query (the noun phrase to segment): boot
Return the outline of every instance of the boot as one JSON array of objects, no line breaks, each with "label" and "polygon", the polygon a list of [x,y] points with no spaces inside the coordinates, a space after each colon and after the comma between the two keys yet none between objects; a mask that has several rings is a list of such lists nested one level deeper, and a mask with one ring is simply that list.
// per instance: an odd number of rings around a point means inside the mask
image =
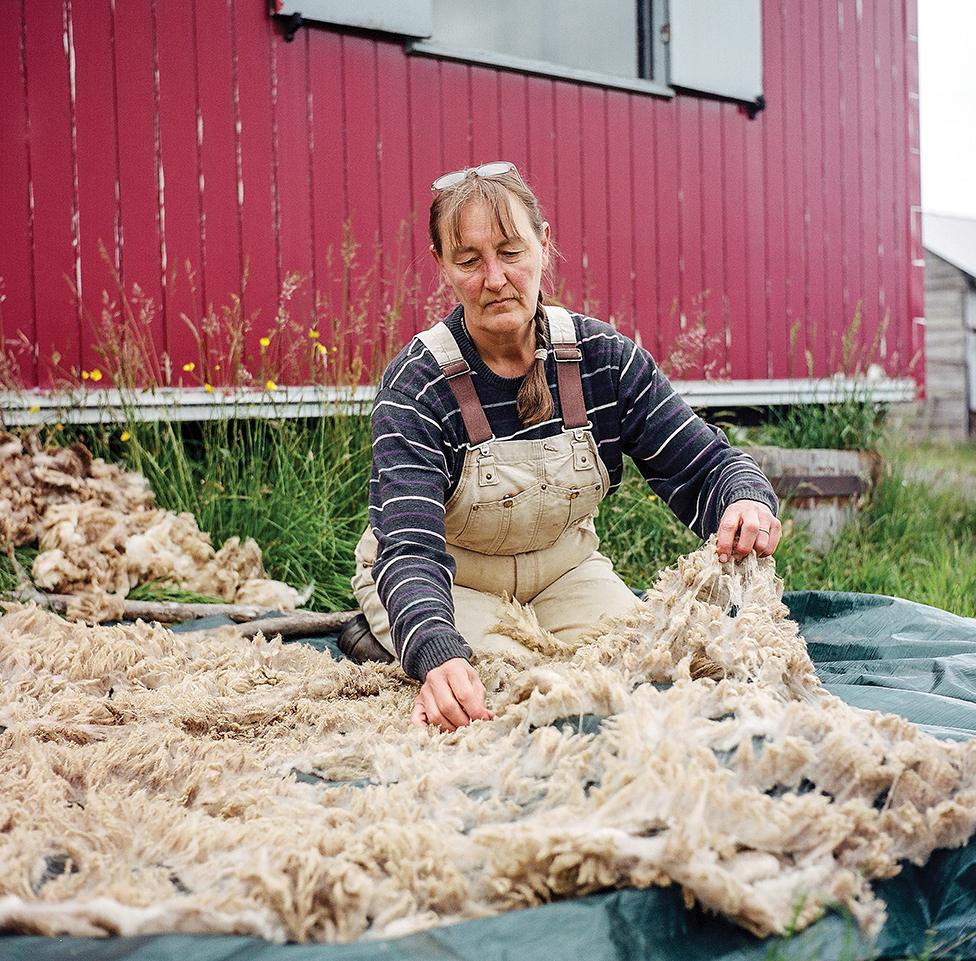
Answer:
[{"label": "boot", "polygon": [[344,624],[338,635],[338,647],[345,656],[360,664],[369,661],[389,663],[395,659],[376,639],[371,631],[365,615],[360,613]]}]

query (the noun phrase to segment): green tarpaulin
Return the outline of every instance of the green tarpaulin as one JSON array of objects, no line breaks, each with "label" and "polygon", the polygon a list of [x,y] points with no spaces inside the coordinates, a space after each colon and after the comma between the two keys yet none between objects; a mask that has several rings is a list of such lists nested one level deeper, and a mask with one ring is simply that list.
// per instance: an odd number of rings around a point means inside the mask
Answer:
[{"label": "green tarpaulin", "polygon": [[[108,939],[0,937],[0,961],[91,961],[109,959],[132,961],[432,961],[443,958],[458,961],[635,961],[641,959],[732,961],[897,958],[918,955],[976,961],[976,841],[962,849],[937,852],[923,869],[907,865],[900,875],[875,886],[888,907],[889,921],[873,945],[862,939],[851,919],[831,914],[793,939],[757,939],[731,923],[696,909],[688,911],[675,888],[617,891],[432,930],[400,939],[335,946],[275,945],[247,937],[177,935]],[[880,596],[824,592],[797,592],[784,597],[807,640],[812,657],[827,688],[854,706],[900,714],[939,738],[976,738],[976,619],[961,618],[927,606]],[[317,640],[316,646],[332,649],[332,642]]]}]

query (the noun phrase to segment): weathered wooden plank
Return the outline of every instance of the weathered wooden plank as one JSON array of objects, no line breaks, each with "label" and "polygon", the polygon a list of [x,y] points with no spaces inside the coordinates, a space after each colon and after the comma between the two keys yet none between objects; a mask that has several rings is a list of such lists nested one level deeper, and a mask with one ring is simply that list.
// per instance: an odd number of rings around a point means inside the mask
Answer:
[{"label": "weathered wooden plank", "polygon": [[607,167],[605,191],[607,203],[607,216],[608,286],[606,295],[607,311],[604,317],[617,325],[620,330],[632,335],[635,321],[634,298],[634,191],[632,179],[632,153],[626,149],[618,149],[620,145],[628,145],[632,139],[631,116],[632,95],[621,91],[606,91],[606,127]]},{"label": "weathered wooden plank", "polygon": [[554,84],[556,142],[558,146],[556,157],[558,208],[554,215],[557,237],[563,255],[558,267],[562,298],[572,309],[580,309],[583,302],[583,226],[580,154],[580,89],[577,85],[557,80]]},{"label": "weathered wooden plank", "polygon": [[703,365],[703,353],[700,337],[695,336],[703,322],[706,293],[702,270],[703,246],[702,236],[701,107],[698,98],[682,95],[677,98],[677,129],[679,224],[680,228],[679,255],[679,269],[681,277],[681,288],[678,337],[683,341],[683,349],[674,352],[672,357],[681,369],[675,371],[684,379],[700,379],[704,376]]},{"label": "weathered wooden plank", "polygon": [[183,316],[202,334],[205,300],[211,279],[204,257],[202,242],[205,215],[201,185],[202,166],[200,133],[205,129],[198,89],[199,57],[193,55],[198,42],[193,10],[162,3],[157,9],[156,31],[160,74],[158,121],[160,140],[160,160],[164,175],[162,214],[165,220],[167,343],[176,371],[180,373],[183,363],[193,362],[199,367],[194,376],[207,382],[212,376],[187,324],[180,321]]},{"label": "weathered wooden plank", "polygon": [[725,217],[727,212],[723,201],[726,191],[724,176],[725,168],[729,161],[722,138],[722,104],[712,100],[702,100],[700,104],[701,168],[701,198],[702,214],[701,237],[702,257],[701,292],[705,339],[702,352],[702,373],[709,379],[725,376],[728,356],[726,313]]},{"label": "weathered wooden plank", "polygon": [[[201,236],[207,286],[207,307],[220,315],[224,308],[230,308],[242,289],[242,224],[238,201],[237,142],[235,125],[232,32],[229,7],[226,0],[194,0],[197,42],[196,47],[197,68],[202,227]],[[209,334],[210,347],[216,356],[227,356],[228,338],[225,330],[220,334]],[[169,60],[167,65],[173,73],[177,62]]]},{"label": "weathered wooden plank", "polygon": [[785,116],[789,108],[784,87],[783,24],[779,5],[770,5],[771,13],[764,21],[763,39],[764,59],[764,85],[769,106],[763,121],[763,164],[764,188],[761,201],[765,210],[765,262],[763,271],[766,284],[766,343],[768,376],[774,378],[787,377],[789,352],[789,321],[787,315],[787,224],[785,219],[786,187],[784,156],[788,148],[785,136]]},{"label": "weathered wooden plank", "polygon": [[[308,91],[309,77],[309,31],[301,31],[290,44],[277,30],[272,33],[273,114],[275,135],[274,154],[281,285],[278,308],[303,327],[313,322],[314,259],[310,238],[312,234],[311,162]],[[275,318],[271,315],[260,325],[259,333],[269,334],[274,330]],[[269,352],[275,364],[281,348],[275,343]]]},{"label": "weathered wooden plank", "polygon": [[[122,276],[127,294],[131,298],[138,287],[145,310],[153,314],[151,343],[159,359],[169,349],[170,323],[162,278],[166,266],[163,262],[164,212],[161,187],[163,175],[158,141],[156,67],[158,60],[157,24],[149,3],[126,3],[114,5],[114,49],[116,84],[116,110],[120,120],[118,130],[121,255]],[[132,305],[138,313],[142,308],[137,302]]]},{"label": "weathered wooden plank", "polygon": [[81,366],[88,371],[105,363],[96,348],[102,326],[102,301],[104,292],[117,301],[118,293],[114,270],[118,264],[118,209],[115,190],[118,175],[116,118],[113,92],[112,39],[112,15],[109,3],[95,3],[81,16],[79,5],[73,4],[71,10],[73,56],[75,67],[75,140],[77,155],[77,191],[81,293],[84,315],[81,331]]},{"label": "weathered wooden plank", "polygon": [[0,272],[5,300],[0,315],[0,335],[14,352],[15,368],[12,374],[29,385],[36,382],[35,357],[31,347],[37,344],[34,297],[35,272],[34,265],[35,241],[30,178],[30,147],[28,139],[28,115],[24,51],[22,33],[25,27],[22,8],[0,17],[0,89],[4,96],[4,109],[0,111],[0,183],[0,222],[6,226],[0,233]]},{"label": "weathered wooden plank", "polygon": [[74,189],[71,84],[65,8],[62,3],[26,3],[25,46],[28,104],[32,211],[35,241],[34,257],[35,263],[36,332],[38,352],[38,373],[41,386],[50,386],[68,375],[77,378],[81,364],[78,310],[72,286],[77,284],[76,234],[74,228],[77,201]]},{"label": "weathered wooden plank", "polygon": [[[643,162],[653,164],[653,169],[643,178],[643,183],[654,190],[654,234],[655,273],[657,278],[656,304],[652,301],[650,307],[656,306],[656,338],[653,345],[660,363],[666,360],[680,334],[681,290],[681,211],[677,145],[677,126],[678,106],[677,99],[663,103],[655,103],[653,107],[653,154]],[[642,182],[636,173],[639,168],[635,157],[635,190],[641,189]],[[635,124],[640,118],[639,113],[635,118]]]},{"label": "weathered wooden plank", "polygon": [[[661,349],[662,321],[658,306],[662,283],[658,274],[659,236],[662,226],[658,210],[657,178],[661,173],[655,161],[656,148],[655,115],[662,106],[670,107],[650,98],[634,96],[630,98],[631,116],[630,156],[632,176],[632,194],[630,202],[632,213],[634,290],[634,312],[632,333],[639,336],[644,346],[658,357]],[[673,254],[668,258],[677,274],[676,259]]]},{"label": "weathered wooden plank", "polygon": [[584,294],[582,310],[606,320],[611,310],[609,302],[609,249],[610,243],[607,203],[608,164],[628,163],[626,155],[621,152],[609,159],[607,151],[606,114],[606,91],[585,84],[580,90],[581,106],[579,135],[581,143],[583,236],[584,264],[583,268]]},{"label": "weathered wooden plank", "polygon": [[[378,150],[382,253],[382,276],[389,280],[400,297],[405,296],[404,287],[412,288],[416,267],[414,262],[419,256],[426,260],[426,245],[418,249],[413,246],[413,214],[418,202],[427,198],[413,196],[410,178],[406,176],[388,176],[387,172],[409,165],[410,152],[409,139],[410,100],[407,85],[407,64],[399,44],[388,42],[377,43],[378,109]],[[416,298],[410,295],[402,305],[403,310],[395,337],[404,344],[418,328]],[[328,172],[326,168],[324,182],[316,191],[328,190]],[[340,130],[327,135],[330,140],[339,141]],[[416,215],[421,222],[425,220],[425,210],[421,209]]]}]

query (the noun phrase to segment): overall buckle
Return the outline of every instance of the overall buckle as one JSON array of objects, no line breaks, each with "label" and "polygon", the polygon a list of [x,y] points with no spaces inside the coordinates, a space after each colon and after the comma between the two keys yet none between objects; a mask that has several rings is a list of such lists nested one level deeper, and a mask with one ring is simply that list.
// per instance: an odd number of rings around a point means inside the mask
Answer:
[{"label": "overall buckle", "polygon": [[449,380],[465,374],[470,373],[471,369],[467,362],[462,358],[441,367],[442,373],[445,379]]},{"label": "overall buckle", "polygon": [[553,351],[555,359],[557,363],[580,363],[583,357],[581,348],[577,345],[561,344],[553,344]]}]

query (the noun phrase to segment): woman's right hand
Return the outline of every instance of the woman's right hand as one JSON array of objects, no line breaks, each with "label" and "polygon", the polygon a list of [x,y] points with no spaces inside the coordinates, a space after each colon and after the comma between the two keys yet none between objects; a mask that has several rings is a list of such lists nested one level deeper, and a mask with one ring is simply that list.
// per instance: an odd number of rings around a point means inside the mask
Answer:
[{"label": "woman's right hand", "polygon": [[435,725],[444,731],[450,732],[467,725],[474,720],[491,720],[495,715],[485,707],[486,692],[478,674],[465,658],[455,657],[429,671],[417,696],[410,721],[419,726]]}]

